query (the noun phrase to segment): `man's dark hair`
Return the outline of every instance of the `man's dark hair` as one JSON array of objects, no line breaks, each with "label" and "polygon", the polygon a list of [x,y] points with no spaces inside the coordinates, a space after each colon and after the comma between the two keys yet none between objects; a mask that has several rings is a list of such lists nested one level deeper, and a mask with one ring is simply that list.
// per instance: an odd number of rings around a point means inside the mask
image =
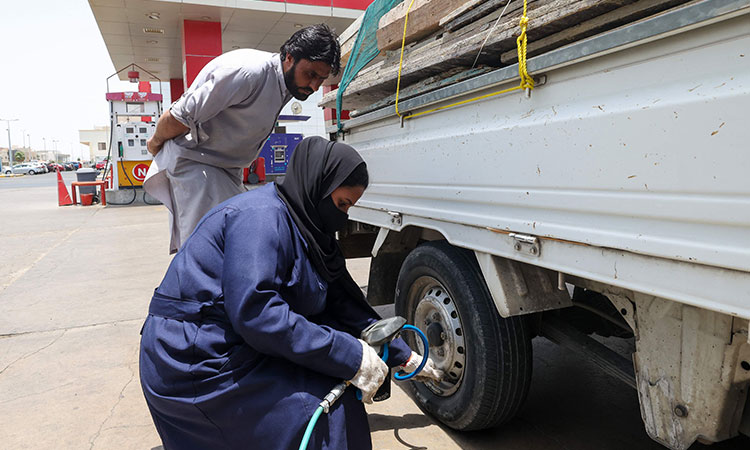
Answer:
[{"label": "man's dark hair", "polygon": [[302,59],[307,59],[311,61],[321,61],[326,63],[331,66],[332,75],[336,76],[339,72],[340,68],[340,47],[337,36],[326,24],[318,24],[303,28],[294,33],[280,48],[280,55],[283,62],[287,54],[291,55],[296,62]]},{"label": "man's dark hair", "polygon": [[361,186],[367,189],[369,182],[369,176],[366,164],[361,162],[352,172],[340,185],[346,187]]}]

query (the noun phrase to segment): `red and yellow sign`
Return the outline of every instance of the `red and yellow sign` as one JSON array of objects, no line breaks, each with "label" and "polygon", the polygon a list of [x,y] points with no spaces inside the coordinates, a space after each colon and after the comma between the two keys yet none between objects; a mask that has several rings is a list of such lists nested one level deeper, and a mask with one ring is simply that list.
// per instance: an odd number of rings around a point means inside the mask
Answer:
[{"label": "red and yellow sign", "polygon": [[149,159],[145,161],[114,161],[117,168],[118,180],[119,187],[142,186],[151,162]]}]

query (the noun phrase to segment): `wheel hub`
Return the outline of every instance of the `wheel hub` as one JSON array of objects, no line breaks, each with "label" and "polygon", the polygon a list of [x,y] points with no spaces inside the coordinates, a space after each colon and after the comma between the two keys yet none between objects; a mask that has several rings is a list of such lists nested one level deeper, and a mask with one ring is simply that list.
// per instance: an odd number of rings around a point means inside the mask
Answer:
[{"label": "wheel hub", "polygon": [[[449,396],[457,390],[462,380],[466,363],[466,355],[462,325],[454,301],[443,286],[434,279],[423,290],[415,311],[414,324],[426,332],[430,345],[429,353],[430,357],[438,368],[444,371],[445,377],[438,383],[430,382],[425,385],[436,394],[442,396]],[[423,346],[421,341],[417,341],[418,349],[423,353]]]},{"label": "wheel hub", "polygon": [[443,345],[445,340],[444,339],[445,334],[443,328],[439,322],[432,322],[427,328],[426,333],[428,340],[432,346],[438,347]]}]

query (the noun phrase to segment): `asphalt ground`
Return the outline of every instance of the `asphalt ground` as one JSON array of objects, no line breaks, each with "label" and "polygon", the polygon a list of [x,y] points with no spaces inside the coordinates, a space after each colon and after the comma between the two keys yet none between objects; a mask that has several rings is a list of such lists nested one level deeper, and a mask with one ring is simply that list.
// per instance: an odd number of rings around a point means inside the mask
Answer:
[{"label": "asphalt ground", "polygon": [[[0,404],[0,449],[161,449],[161,445],[145,405],[138,380],[139,333],[153,288],[159,283],[169,263],[167,213],[162,206],[57,207],[56,174],[0,179]],[[624,384],[606,376],[581,356],[567,352],[540,337],[534,340],[534,372],[529,397],[517,417],[496,429],[467,433],[454,432],[439,425],[416,406],[396,384],[390,400],[368,406],[374,449],[540,449],[601,450],[663,449],[644,433],[636,393]],[[349,261],[354,277],[364,287],[367,283],[368,259]],[[742,437],[709,447],[721,450],[750,449],[750,439]],[[63,175],[69,185],[76,175],[70,172]],[[690,450],[710,448],[696,443]],[[387,315],[393,308],[383,307]]]}]

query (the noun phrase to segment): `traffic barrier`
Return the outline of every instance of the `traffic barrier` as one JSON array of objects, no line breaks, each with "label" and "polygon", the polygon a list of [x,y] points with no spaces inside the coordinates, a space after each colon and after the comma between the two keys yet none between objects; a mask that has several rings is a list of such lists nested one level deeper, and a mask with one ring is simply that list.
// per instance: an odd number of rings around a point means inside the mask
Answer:
[{"label": "traffic barrier", "polygon": [[[107,205],[106,198],[106,191],[105,186],[107,182],[104,180],[99,180],[97,181],[75,181],[71,183],[71,189],[73,197],[72,203],[77,204],[77,197],[76,188],[82,186],[100,186],[100,199],[102,207]],[[81,194],[81,204],[84,205],[84,200],[83,196],[87,194]]]},{"label": "traffic barrier", "polygon": [[58,194],[58,205],[63,206],[72,205],[73,203],[71,199],[70,195],[63,180],[59,169],[57,170]]}]

